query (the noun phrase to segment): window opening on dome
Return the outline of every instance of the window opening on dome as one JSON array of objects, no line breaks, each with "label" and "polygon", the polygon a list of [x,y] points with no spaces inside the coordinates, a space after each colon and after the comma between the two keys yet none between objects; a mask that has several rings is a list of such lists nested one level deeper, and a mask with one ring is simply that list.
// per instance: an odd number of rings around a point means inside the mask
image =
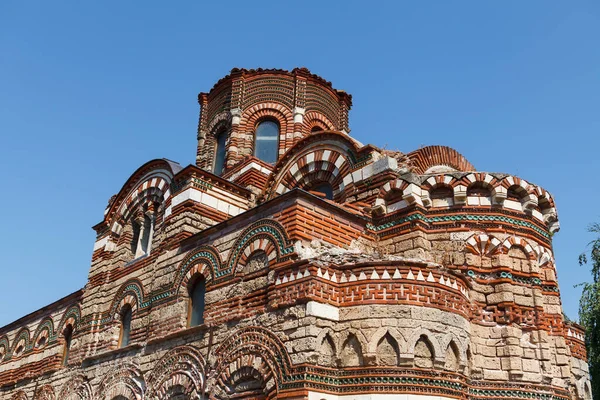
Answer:
[{"label": "window opening on dome", "polygon": [[271,120],[267,120],[258,124],[256,130],[254,155],[261,160],[270,163],[276,163],[278,156],[279,126],[277,122]]}]

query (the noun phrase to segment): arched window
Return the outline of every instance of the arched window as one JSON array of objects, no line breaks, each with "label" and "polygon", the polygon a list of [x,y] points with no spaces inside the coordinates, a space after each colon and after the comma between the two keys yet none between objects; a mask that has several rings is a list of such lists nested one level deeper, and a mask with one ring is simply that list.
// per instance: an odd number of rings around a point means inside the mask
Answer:
[{"label": "arched window", "polygon": [[278,158],[279,123],[271,120],[265,120],[258,124],[256,130],[254,155],[261,160],[270,163],[275,163]]},{"label": "arched window", "polygon": [[206,285],[206,283],[203,277],[199,277],[194,283],[190,291],[189,316],[188,315],[189,326],[191,327],[201,325],[204,323],[204,316]]},{"label": "arched window", "polygon": [[325,130],[324,128],[318,125],[316,125],[311,128],[311,133],[317,132]]},{"label": "arched window", "polygon": [[226,146],[227,133],[224,129],[219,131],[216,135],[215,140],[216,143],[215,158],[213,173],[217,175],[221,175],[225,166]]},{"label": "arched window", "polygon": [[130,342],[131,325],[132,315],[132,309],[130,305],[125,305],[121,313],[121,328],[119,342],[119,348],[122,348],[128,346]]},{"label": "arched window", "polygon": [[132,236],[131,249],[134,259],[144,256],[150,253],[154,227],[154,217],[144,212],[143,216],[138,216],[137,219],[133,218],[131,222],[132,228]]},{"label": "arched window", "polygon": [[141,230],[141,225],[139,222],[134,219],[133,218],[131,222],[132,230],[132,234],[131,249],[132,253],[134,256],[135,259],[139,243]]},{"label": "arched window", "polygon": [[331,184],[327,182],[322,182],[313,186],[310,190],[312,191],[319,192],[324,194],[326,199],[333,200],[333,188]]},{"label": "arched window", "polygon": [[67,366],[69,357],[72,339],[73,329],[71,325],[68,325],[65,329],[63,334],[65,339],[63,353],[63,358],[62,362],[63,366]]}]

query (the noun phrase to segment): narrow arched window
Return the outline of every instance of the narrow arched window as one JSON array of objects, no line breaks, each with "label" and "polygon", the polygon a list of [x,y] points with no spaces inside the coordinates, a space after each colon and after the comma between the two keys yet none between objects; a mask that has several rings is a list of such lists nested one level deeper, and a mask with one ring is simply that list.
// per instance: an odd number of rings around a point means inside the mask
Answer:
[{"label": "narrow arched window", "polygon": [[258,158],[268,163],[276,163],[278,156],[279,126],[277,122],[270,120],[266,120],[260,123],[259,123],[256,129],[254,155]]},{"label": "narrow arched window", "polygon": [[70,350],[72,339],[73,329],[71,325],[70,325],[65,328],[65,329],[63,334],[65,342],[64,343],[63,356],[62,365],[65,366],[68,364],[69,354],[70,356]]},{"label": "narrow arched window", "polygon": [[140,237],[141,229],[141,224],[133,218],[131,222],[132,229],[132,233],[131,250],[134,257],[135,258],[137,257],[136,253],[137,253]]},{"label": "narrow arched window", "polygon": [[119,347],[122,348],[128,346],[130,342],[131,325],[132,317],[132,309],[130,305],[126,305],[121,313],[121,328],[119,342]]},{"label": "narrow arched window", "polygon": [[201,325],[204,323],[204,315],[206,287],[205,281],[203,277],[199,277],[194,283],[190,291],[190,301],[188,323],[190,327]]},{"label": "narrow arched window", "polygon": [[214,175],[221,175],[223,171],[225,165],[226,149],[226,144],[227,134],[226,130],[222,130],[217,133],[215,138],[216,146],[215,155],[215,159],[213,171]]}]

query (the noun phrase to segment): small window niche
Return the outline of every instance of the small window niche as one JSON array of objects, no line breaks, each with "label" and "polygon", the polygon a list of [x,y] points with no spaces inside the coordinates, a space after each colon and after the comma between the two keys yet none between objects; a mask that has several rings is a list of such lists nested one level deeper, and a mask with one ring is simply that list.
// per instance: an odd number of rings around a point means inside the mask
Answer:
[{"label": "small window niche", "polygon": [[203,276],[198,276],[193,282],[189,291],[189,299],[188,322],[188,326],[191,327],[202,325],[204,322],[205,298],[206,292],[206,282]]},{"label": "small window niche", "polygon": [[63,333],[64,341],[63,353],[62,364],[63,366],[67,366],[69,361],[70,351],[72,342],[73,328],[70,324],[64,329]]},{"label": "small window niche", "polygon": [[121,321],[119,340],[118,347],[121,348],[128,346],[130,343],[131,332],[132,310],[131,306],[127,304],[123,308],[120,314],[121,316]]}]

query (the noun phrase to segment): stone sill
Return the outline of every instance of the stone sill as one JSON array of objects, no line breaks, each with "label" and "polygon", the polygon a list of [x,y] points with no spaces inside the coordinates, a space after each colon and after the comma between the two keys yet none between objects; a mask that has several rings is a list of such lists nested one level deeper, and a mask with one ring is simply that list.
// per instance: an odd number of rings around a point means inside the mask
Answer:
[{"label": "stone sill", "polygon": [[125,264],[124,264],[123,268],[128,267],[138,262],[139,261],[144,259],[148,257],[149,255],[149,253],[147,253],[140,256],[130,261]]},{"label": "stone sill", "polygon": [[160,343],[169,340],[189,335],[193,335],[199,333],[204,332],[208,330],[208,326],[206,324],[202,324],[194,327],[187,328],[171,333],[167,335],[154,338],[148,341],[146,345],[152,345]]},{"label": "stone sill", "polygon": [[151,345],[156,344],[176,338],[199,333],[204,332],[209,328],[204,324],[197,326],[180,330],[167,335],[158,337],[150,340],[145,344],[135,343],[122,348],[120,348],[104,352],[85,358],[82,362],[82,366],[86,366],[92,363],[106,358],[110,358],[132,351],[141,349],[145,347],[145,345]]},{"label": "stone sill", "polygon": [[88,365],[95,361],[98,361],[104,358],[109,358],[125,353],[135,350],[138,350],[144,347],[142,344],[136,344],[132,344],[125,347],[116,349],[101,353],[85,358],[82,362],[82,366]]}]

